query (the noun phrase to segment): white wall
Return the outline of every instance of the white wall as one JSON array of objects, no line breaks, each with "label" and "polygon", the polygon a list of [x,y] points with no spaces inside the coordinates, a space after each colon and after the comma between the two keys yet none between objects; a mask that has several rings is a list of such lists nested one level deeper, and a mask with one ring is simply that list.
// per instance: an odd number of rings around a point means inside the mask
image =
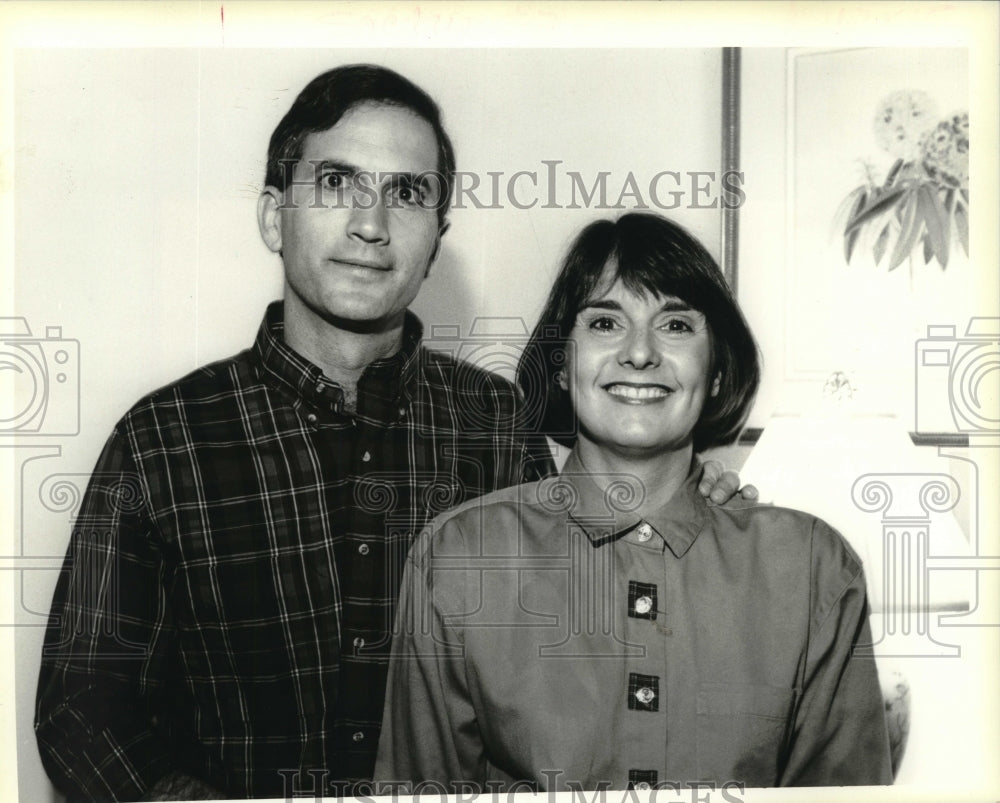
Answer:
[{"label": "white wall", "polygon": [[[38,761],[31,721],[44,618],[68,535],[72,504],[57,504],[45,480],[57,474],[77,486],[84,482],[112,425],[140,395],[205,363],[250,345],[267,301],[280,295],[280,263],[260,242],[254,216],[270,132],[309,78],[336,64],[370,60],[397,69],[425,88],[440,102],[463,171],[546,171],[541,160],[562,160],[559,171],[579,170],[589,186],[599,171],[608,171],[611,204],[630,170],[643,186],[656,172],[719,171],[721,55],[719,50],[298,50],[26,49],[14,53],[15,219],[15,314],[26,318],[36,337],[53,325],[79,344],[79,434],[23,436],[18,465],[19,553],[25,567],[18,593],[16,658],[18,762],[22,799],[40,801],[51,793]],[[590,209],[516,209],[505,203],[502,209],[456,209],[438,263],[415,305],[427,325],[456,323],[466,332],[476,316],[519,316],[532,325],[568,240],[586,221],[616,213]],[[674,214],[718,254],[719,210],[679,208]],[[67,383],[52,382],[48,423],[73,414],[72,373]],[[559,184],[558,202],[569,204],[568,186]]]}]

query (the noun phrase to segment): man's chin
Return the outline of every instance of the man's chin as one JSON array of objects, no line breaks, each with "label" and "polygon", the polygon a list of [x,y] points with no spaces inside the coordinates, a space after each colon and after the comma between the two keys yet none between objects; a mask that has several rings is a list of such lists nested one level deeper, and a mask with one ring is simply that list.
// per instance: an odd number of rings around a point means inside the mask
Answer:
[{"label": "man's chin", "polygon": [[338,329],[361,334],[378,334],[388,331],[401,325],[405,312],[384,313],[380,310],[360,308],[356,309],[339,307],[335,309],[325,309],[317,311],[325,322]]}]

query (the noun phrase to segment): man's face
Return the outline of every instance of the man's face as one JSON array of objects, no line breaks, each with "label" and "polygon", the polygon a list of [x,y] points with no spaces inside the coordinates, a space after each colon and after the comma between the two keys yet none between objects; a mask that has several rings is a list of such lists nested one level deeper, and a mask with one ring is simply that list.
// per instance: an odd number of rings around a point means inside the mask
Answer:
[{"label": "man's face", "polygon": [[440,237],[439,220],[433,203],[427,203],[412,179],[423,174],[436,175],[438,154],[435,133],[428,122],[404,108],[367,103],[351,108],[331,129],[305,137],[302,157],[294,168],[294,184],[283,194],[269,187],[261,197],[260,218],[262,235],[273,252],[281,251],[284,265],[286,315],[310,316],[335,325],[377,330],[400,324],[405,310],[415,297],[437,252]]}]

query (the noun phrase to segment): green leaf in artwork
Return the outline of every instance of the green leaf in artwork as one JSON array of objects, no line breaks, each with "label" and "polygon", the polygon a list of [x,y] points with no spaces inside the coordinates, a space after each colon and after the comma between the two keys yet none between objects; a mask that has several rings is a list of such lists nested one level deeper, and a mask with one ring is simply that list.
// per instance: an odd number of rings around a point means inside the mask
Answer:
[{"label": "green leaf in artwork", "polygon": [[891,226],[888,222],[882,230],[875,243],[873,249],[874,260],[876,265],[880,264],[884,256],[890,239],[891,230]]},{"label": "green leaf in artwork", "polygon": [[902,204],[903,216],[901,232],[890,259],[889,270],[891,271],[898,267],[912,251],[919,235],[923,228],[923,222],[918,215],[918,202],[917,193],[910,191]]},{"label": "green leaf in artwork", "polygon": [[903,159],[899,158],[892,166],[889,171],[885,182],[883,186],[886,190],[892,187],[904,164]]},{"label": "green leaf in artwork", "polygon": [[[862,209],[867,201],[868,194],[866,187],[862,186],[855,189],[848,197],[844,203],[850,203],[850,210],[847,219],[852,220],[861,208]],[[860,235],[860,229],[855,228],[846,230],[844,238],[845,260],[849,265],[855,247]],[[850,199],[854,199],[852,204]]]},{"label": "green leaf in artwork", "polygon": [[844,241],[844,252],[845,262],[849,264],[860,233],[859,229],[853,229],[845,234]]},{"label": "green leaf in artwork", "polygon": [[949,246],[949,240],[948,219],[936,190],[929,184],[922,184],[917,192],[920,213],[926,225],[928,239],[931,251],[937,258],[943,269],[947,267]]},{"label": "green leaf in artwork", "polygon": [[968,256],[969,250],[969,230],[968,217],[965,208],[959,206],[954,209],[954,217],[960,244],[961,244],[966,255]]},{"label": "green leaf in artwork", "polygon": [[895,203],[898,197],[904,192],[904,188],[897,188],[869,203],[868,206],[851,219],[848,223],[845,232],[857,227],[874,218],[885,209]]},{"label": "green leaf in artwork", "polygon": [[950,214],[955,207],[956,203],[956,192],[954,188],[948,188],[945,192],[944,200],[943,204],[946,214]]}]

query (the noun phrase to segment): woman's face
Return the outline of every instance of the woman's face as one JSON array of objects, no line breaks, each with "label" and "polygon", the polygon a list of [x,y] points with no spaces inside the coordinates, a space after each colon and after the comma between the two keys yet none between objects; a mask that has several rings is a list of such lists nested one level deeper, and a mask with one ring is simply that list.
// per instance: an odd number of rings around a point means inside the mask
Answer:
[{"label": "woman's face", "polygon": [[569,338],[569,360],[560,384],[569,392],[579,425],[580,441],[622,456],[645,457],[687,449],[707,396],[718,393],[718,378],[711,377],[712,349],[711,335],[704,315],[674,296],[635,295],[615,279],[609,265],[593,296],[579,313]]}]

